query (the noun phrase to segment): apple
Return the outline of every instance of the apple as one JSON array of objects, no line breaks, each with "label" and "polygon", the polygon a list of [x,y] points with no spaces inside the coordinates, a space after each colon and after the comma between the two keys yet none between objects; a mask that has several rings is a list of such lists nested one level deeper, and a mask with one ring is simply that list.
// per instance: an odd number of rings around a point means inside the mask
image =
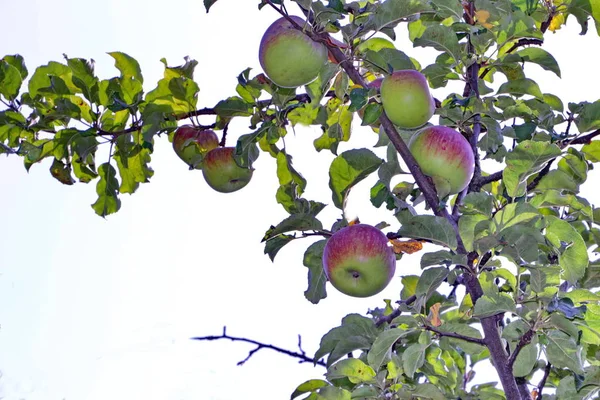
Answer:
[{"label": "apple", "polygon": [[[316,79],[320,71],[328,59],[328,49],[322,44],[314,41],[304,33],[293,26],[291,22],[282,17],[274,22],[266,31],[262,38],[259,49],[259,61],[267,76],[278,86],[288,88],[295,88],[309,83]],[[302,18],[295,16],[289,17],[301,27],[305,27],[306,23]]]},{"label": "apple", "polygon": [[208,185],[215,190],[222,193],[228,193],[236,191],[246,186],[249,182],[253,173],[253,169],[240,167],[236,162],[234,158],[235,147],[218,147],[208,152],[204,158],[202,165],[203,175]]},{"label": "apple", "polygon": [[408,147],[424,174],[432,178],[439,196],[442,198],[450,194],[459,193],[469,185],[474,172],[474,155],[470,143],[458,132],[451,128],[443,126],[431,126],[421,130],[411,138]]},{"label": "apple", "polygon": [[357,224],[343,228],[332,235],[326,243],[323,254],[323,266],[325,274],[333,286],[342,293],[355,297],[368,297],[380,293],[389,283],[395,274],[396,257],[392,249],[388,245],[388,239],[380,230],[372,226],[364,224]]},{"label": "apple", "polygon": [[219,145],[219,140],[216,134],[211,130],[204,130],[200,128],[189,125],[184,125],[177,129],[173,137],[173,147],[176,154],[192,168],[201,169],[201,162],[205,154]]},{"label": "apple", "polygon": [[428,122],[435,112],[435,103],[433,98],[430,93],[427,81],[424,75],[415,70],[399,70],[394,72],[383,80],[380,90],[382,104],[386,114],[393,123],[401,128],[410,129],[418,128]]}]

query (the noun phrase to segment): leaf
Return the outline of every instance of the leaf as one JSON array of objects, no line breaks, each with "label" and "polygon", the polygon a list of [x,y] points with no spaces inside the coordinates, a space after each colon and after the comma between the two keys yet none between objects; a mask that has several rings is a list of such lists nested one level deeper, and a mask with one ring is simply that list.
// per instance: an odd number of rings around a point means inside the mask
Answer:
[{"label": "leaf", "polygon": [[523,141],[516,146],[506,157],[506,167],[503,172],[503,178],[508,194],[512,197],[518,197],[522,196],[526,193],[527,179],[530,176],[540,171],[545,165],[549,161],[557,157],[561,154],[561,150],[554,144],[547,142]]},{"label": "leaf", "polygon": [[415,47],[432,47],[439,51],[445,52],[453,58],[457,62],[461,61],[462,57],[462,49],[457,37],[453,29],[447,26],[435,24],[435,25],[428,26],[420,37],[414,39],[413,43]]},{"label": "leaf", "polygon": [[[51,76],[63,79],[69,81],[72,73],[70,69],[66,66],[57,62],[52,61],[45,65],[41,66],[37,68],[28,83],[28,87],[31,98],[35,98],[40,90],[48,88],[51,84]],[[75,90],[76,87],[72,86]]]},{"label": "leaf", "polygon": [[582,108],[579,114],[575,120],[576,125],[580,133],[583,133],[597,129],[600,129],[600,100],[593,103],[585,103]]},{"label": "leaf", "polygon": [[577,345],[576,340],[561,331],[554,330],[547,333],[546,336],[548,343],[545,350],[548,361],[558,368],[567,368],[578,374],[583,374],[582,347]]},{"label": "leaf", "polygon": [[411,398],[414,398],[415,395],[417,399],[436,400],[445,400],[448,398],[444,394],[436,385],[429,383],[424,383],[416,386],[416,388],[411,392],[412,394]]},{"label": "leaf", "polygon": [[235,96],[229,98],[228,99],[219,101],[214,109],[217,114],[222,117],[245,116],[252,116],[252,105],[245,102],[242,98]]},{"label": "leaf", "polygon": [[398,232],[398,234],[404,237],[408,237],[418,239],[426,239],[438,244],[454,250],[457,248],[457,241],[455,231],[449,222],[445,218],[428,215],[423,215],[413,216],[408,213],[403,214],[398,214],[398,219],[402,225]]},{"label": "leaf", "polygon": [[430,316],[428,319],[430,322],[432,326],[437,327],[441,326],[442,322],[440,318],[440,311],[441,303],[434,303],[430,308]]},{"label": "leaf", "polygon": [[148,164],[151,159],[149,150],[138,145],[130,151],[126,151],[119,146],[114,155],[119,171],[121,179],[120,192],[132,194],[136,191],[140,183],[147,183],[154,173]]},{"label": "leaf", "polygon": [[296,237],[292,235],[281,234],[272,238],[271,238],[265,242],[264,254],[267,254],[272,262],[274,259],[279,250],[296,238]]},{"label": "leaf", "polygon": [[378,103],[369,103],[365,108],[362,120],[361,126],[365,126],[373,124],[378,121],[383,111],[382,106]]},{"label": "leaf", "polygon": [[397,254],[412,254],[419,251],[423,250],[423,245],[421,241],[415,240],[411,240],[403,241],[396,239],[390,241],[394,252]]},{"label": "leaf", "polygon": [[543,95],[537,83],[533,80],[526,78],[521,79],[517,79],[509,81],[501,85],[496,94],[504,94],[502,93],[511,94],[517,96],[525,95],[526,94],[531,95],[538,99],[543,100]]},{"label": "leaf", "polygon": [[440,88],[441,87],[445,87],[449,80],[457,80],[461,78],[456,72],[452,71],[449,67],[435,63],[424,68],[421,72],[425,75],[432,89]]},{"label": "leaf", "polygon": [[308,287],[304,294],[305,296],[311,303],[316,304],[327,296],[325,287],[327,279],[323,267],[322,259],[323,251],[327,241],[325,240],[320,240],[309,246],[304,255],[303,264],[309,269],[308,274]]},{"label": "leaf", "polygon": [[341,326],[334,328],[322,337],[319,348],[315,354],[314,359],[318,360],[327,354],[330,354],[327,360],[327,365],[329,366],[352,351],[360,349],[365,350],[371,348],[375,340],[379,333],[372,319],[364,317],[358,314],[350,314],[343,318]]},{"label": "leaf", "polygon": [[411,330],[406,330],[398,328],[394,328],[387,330],[378,335],[367,355],[367,361],[372,368],[377,372],[390,356],[393,345],[396,341],[414,331]]},{"label": "leaf", "polygon": [[0,94],[4,96],[7,100],[14,100],[17,96],[19,92],[20,88],[22,84],[22,77],[18,69],[4,60],[0,58]]},{"label": "leaf", "polygon": [[374,13],[370,15],[364,29],[379,31],[386,27],[395,27],[401,20],[431,9],[426,0],[404,0],[402,1],[385,1],[376,8]]},{"label": "leaf", "polygon": [[319,390],[319,395],[317,399],[320,400],[351,400],[351,392],[344,389],[332,386],[325,386]]},{"label": "leaf", "polygon": [[376,374],[374,369],[359,359],[355,358],[348,358],[339,361],[328,368],[326,376],[329,381],[342,378],[348,378],[350,382],[356,384],[374,381]]},{"label": "leaf", "polygon": [[[207,14],[208,13],[211,6],[215,4],[218,1],[216,0],[204,0],[204,5],[206,9]],[[293,395],[292,399],[294,397]]]},{"label": "leaf", "polygon": [[528,48],[522,49],[514,53],[507,55],[503,58],[503,62],[529,62],[537,64],[544,69],[555,73],[558,77],[562,77],[559,66],[555,58],[547,51],[538,47],[530,47]]},{"label": "leaf", "polygon": [[416,343],[407,347],[402,356],[403,365],[405,373],[408,377],[412,379],[415,373],[419,368],[423,366],[425,359],[425,351],[429,345],[419,344],[421,343]]},{"label": "leaf", "polygon": [[116,178],[116,171],[109,162],[99,165],[98,171],[100,176],[100,179],[97,184],[96,191],[98,195],[98,199],[92,206],[97,215],[104,217],[118,211],[121,205],[120,199],[118,198],[119,184]]},{"label": "leaf", "polygon": [[330,384],[326,381],[318,379],[311,379],[299,385],[294,391],[291,396],[291,400],[303,394],[308,393],[315,392],[316,390],[329,385]]},{"label": "leaf", "polygon": [[121,73],[121,77],[126,79],[133,78],[143,84],[143,78],[140,66],[137,60],[130,56],[125,53],[116,51],[118,52],[109,52],[108,54],[115,59],[115,66]]},{"label": "leaf", "polygon": [[69,165],[66,165],[61,161],[55,158],[50,168],[51,175],[55,178],[60,182],[66,185],[71,185],[76,182],[71,175],[71,169]]},{"label": "leaf", "polygon": [[285,219],[276,226],[271,226],[264,236],[263,241],[268,240],[283,233],[295,231],[301,231],[320,230],[323,228],[322,223],[311,214],[303,213],[298,213],[290,216]]},{"label": "leaf", "polygon": [[379,168],[379,166],[384,162],[371,151],[367,149],[353,149],[345,152],[335,158],[331,164],[329,172],[330,179],[329,186],[332,191],[334,204],[339,208],[343,210],[349,193],[351,188],[370,174]]},{"label": "leaf", "polygon": [[449,269],[442,267],[433,267],[435,268],[430,268],[423,271],[418,281],[415,291],[415,295],[419,297],[424,296],[427,300],[434,293],[441,283],[445,280],[449,273]]},{"label": "leaf", "polygon": [[506,312],[516,313],[516,308],[514,300],[506,293],[498,293],[497,295],[491,296],[485,295],[479,298],[475,304],[474,313],[473,315],[477,317],[483,318]]},{"label": "leaf", "polygon": [[561,277],[570,282],[574,283],[585,275],[585,272],[589,262],[587,250],[584,240],[574,227],[565,221],[553,216],[546,216],[548,223],[546,230],[546,237],[551,244],[560,251],[559,258],[559,264],[563,270]]}]

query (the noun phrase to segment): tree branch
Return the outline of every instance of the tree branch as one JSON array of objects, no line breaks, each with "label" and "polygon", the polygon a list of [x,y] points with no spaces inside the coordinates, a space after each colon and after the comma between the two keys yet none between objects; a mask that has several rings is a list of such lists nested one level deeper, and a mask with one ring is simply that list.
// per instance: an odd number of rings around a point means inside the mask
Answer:
[{"label": "tree branch", "polygon": [[224,326],[222,335],[216,336],[193,337],[191,340],[206,341],[225,340],[238,341],[252,344],[257,346],[256,348],[250,351],[246,358],[238,362],[237,365],[240,366],[244,364],[257,352],[262,349],[270,349],[275,351],[300,360],[299,363],[310,363],[321,366],[326,367],[325,362],[307,356],[301,345],[301,336],[298,334],[298,347],[301,352],[295,352],[272,345],[245,338],[227,335],[226,330]]},{"label": "tree branch", "polygon": [[555,159],[556,158],[549,160],[545,166],[532,181],[527,186],[526,191],[529,192],[533,191],[537,186],[543,178],[545,176],[549,173],[552,164]]},{"label": "tree branch", "polygon": [[424,325],[424,329],[435,333],[440,336],[444,336],[446,337],[458,339],[468,342],[478,344],[482,346],[486,345],[484,339],[474,338],[451,332],[447,332],[441,331],[432,326],[428,325]]},{"label": "tree branch", "polygon": [[600,129],[590,133],[576,138],[570,141],[569,142],[570,145],[581,144],[589,144],[595,137],[600,136]]},{"label": "tree branch", "polygon": [[536,400],[542,400],[543,395],[542,392],[551,371],[552,365],[550,362],[547,362],[546,366],[544,370],[544,374],[537,388],[537,390],[538,396]]},{"label": "tree branch", "polygon": [[8,154],[17,154],[17,151],[6,145],[2,142],[0,142],[0,148],[1,148]]},{"label": "tree branch", "polygon": [[517,357],[520,352],[524,347],[530,343],[533,337],[534,333],[535,333],[533,329],[529,329],[520,339],[515,348],[515,349],[508,359],[509,366],[512,368]]},{"label": "tree branch", "polygon": [[[401,315],[402,311],[400,307],[394,309],[393,312],[388,315],[382,317],[378,319],[375,323],[376,327],[380,327],[382,325],[386,323],[390,323],[392,320]],[[413,303],[416,299],[416,295],[412,295],[405,300],[401,300],[396,303],[400,305],[404,304],[409,305]]]},{"label": "tree branch", "polygon": [[480,176],[476,179],[473,179],[470,185],[471,186],[469,190],[473,192],[478,191],[484,186],[488,184],[502,179],[503,171],[498,171],[494,173],[486,176]]}]

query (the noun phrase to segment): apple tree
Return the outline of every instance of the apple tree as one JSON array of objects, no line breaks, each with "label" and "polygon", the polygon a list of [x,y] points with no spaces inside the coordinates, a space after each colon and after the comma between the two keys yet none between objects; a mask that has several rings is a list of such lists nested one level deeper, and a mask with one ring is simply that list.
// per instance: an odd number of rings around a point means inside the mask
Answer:
[{"label": "apple tree", "polygon": [[[91,60],[66,57],[29,71],[21,55],[6,55],[0,59],[0,153],[22,158],[26,169],[48,163],[51,177],[66,185],[94,182],[98,198],[91,208],[102,218],[121,210],[120,195],[133,193],[154,174],[150,164],[155,140],[171,140],[176,154],[218,191],[234,192],[251,183],[254,162],[260,155],[274,158],[279,184],[273,194],[290,217],[265,227],[264,252],[272,260],[290,242],[309,236],[318,236],[298,262],[308,268],[307,300],[315,304],[326,297],[327,284],[351,296],[371,296],[394,279],[401,279],[404,287],[398,297],[364,315],[350,314],[323,336],[313,361],[328,368],[324,379],[311,380],[289,390],[293,398],[316,399],[550,399],[590,399],[600,392],[600,262],[596,251],[600,238],[600,209],[578,194],[600,157],[600,100],[566,104],[526,73],[530,62],[560,77],[559,63],[543,48],[545,35],[573,19],[581,26],[581,34],[600,34],[600,0],[316,0],[261,0],[257,7],[275,9],[280,17],[266,31],[257,53],[263,71],[256,74],[249,69],[239,73],[237,90],[210,108],[197,108],[198,85],[194,82],[194,59],[176,67],[165,63],[164,76],[153,90],[144,92],[141,66],[125,52],[110,52],[121,75],[107,79],[96,77]],[[331,204],[303,197],[307,182],[294,165],[283,138],[296,125],[320,126],[323,134],[314,141],[314,150],[336,155],[328,170]],[[373,173],[379,178],[368,194],[373,207],[388,209],[388,217],[402,225],[393,232],[385,221],[373,226],[346,220],[343,212],[352,187]],[[429,47],[439,55],[431,65],[423,65],[394,44],[399,25],[404,25],[414,47]],[[352,143],[352,129],[359,125],[376,132],[373,148],[354,148],[338,153],[341,142]],[[403,275],[393,269],[404,253],[421,251],[421,275]],[[488,359],[498,374],[485,384],[472,384],[475,365]],[[231,120],[245,119],[251,133],[227,139]],[[318,218],[325,206],[338,208],[342,216],[333,222]],[[433,99],[430,88],[461,87],[444,98]],[[101,145],[108,149],[109,161],[97,163],[95,155]],[[213,124],[199,125],[197,116],[213,116]],[[217,0],[203,0],[208,12]]]}]

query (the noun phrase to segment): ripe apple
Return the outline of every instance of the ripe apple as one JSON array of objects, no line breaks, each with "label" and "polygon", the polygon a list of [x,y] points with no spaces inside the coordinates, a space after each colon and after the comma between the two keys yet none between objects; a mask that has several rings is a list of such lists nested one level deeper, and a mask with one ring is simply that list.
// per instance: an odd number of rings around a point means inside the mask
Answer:
[{"label": "ripe apple", "polygon": [[412,137],[409,143],[409,148],[424,174],[432,178],[439,196],[442,198],[450,194],[458,193],[468,187],[474,172],[474,155],[470,143],[458,132],[451,128],[443,126],[430,126],[420,131]]},{"label": "ripe apple", "polygon": [[394,72],[383,80],[380,90],[383,107],[390,120],[396,125],[402,128],[409,129],[413,129],[421,126],[428,122],[435,112],[435,103],[433,98],[430,93],[427,81],[424,75],[415,70],[399,70]]},{"label": "ripe apple", "polygon": [[323,266],[325,274],[334,287],[342,293],[355,297],[367,297],[377,294],[388,285],[395,273],[396,259],[395,254],[389,246],[387,237],[378,229],[372,226],[364,224],[357,224],[343,228],[332,235],[327,242],[323,254]]},{"label": "ripe apple", "polygon": [[224,193],[228,193],[236,191],[246,186],[249,182],[253,173],[253,169],[240,167],[236,162],[234,158],[235,147],[218,147],[208,152],[204,158],[202,165],[203,176],[210,187],[219,192]]},{"label": "ripe apple", "polygon": [[184,125],[177,129],[173,137],[173,147],[176,154],[192,168],[201,169],[201,162],[205,154],[218,146],[219,142],[217,135],[211,130],[205,130],[189,125]]},{"label": "ripe apple", "polygon": [[[293,26],[291,22],[282,17],[274,22],[266,31],[262,38],[259,49],[259,62],[267,75],[276,85],[287,88],[295,88],[309,83],[316,79],[321,69],[328,60],[328,49],[322,44],[314,41],[304,33]],[[299,26],[304,27],[306,23],[302,18],[295,16],[290,16]]]}]

